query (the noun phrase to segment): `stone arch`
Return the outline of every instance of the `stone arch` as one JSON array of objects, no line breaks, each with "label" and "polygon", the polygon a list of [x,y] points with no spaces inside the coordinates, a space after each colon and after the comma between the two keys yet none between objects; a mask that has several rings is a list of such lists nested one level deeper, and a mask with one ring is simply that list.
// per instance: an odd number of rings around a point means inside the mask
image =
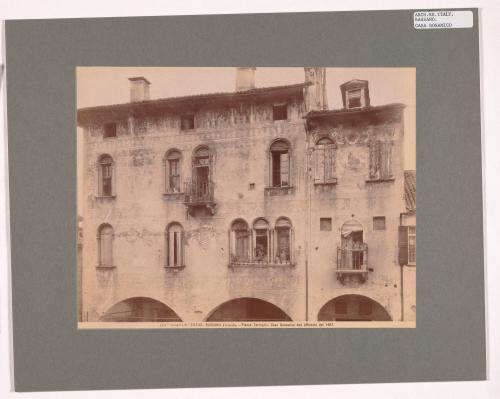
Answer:
[{"label": "stone arch", "polygon": [[242,297],[227,301],[218,306],[210,312],[206,318],[206,322],[235,321],[292,321],[291,317],[279,307],[267,301],[252,297]]},{"label": "stone arch", "polygon": [[113,305],[100,317],[100,321],[105,322],[181,322],[181,319],[174,310],[160,301],[147,297],[131,297],[118,302]]},{"label": "stone arch", "polygon": [[378,302],[368,297],[356,294],[347,294],[332,299],[323,305],[318,313],[318,321],[392,321],[392,318],[385,308]]}]

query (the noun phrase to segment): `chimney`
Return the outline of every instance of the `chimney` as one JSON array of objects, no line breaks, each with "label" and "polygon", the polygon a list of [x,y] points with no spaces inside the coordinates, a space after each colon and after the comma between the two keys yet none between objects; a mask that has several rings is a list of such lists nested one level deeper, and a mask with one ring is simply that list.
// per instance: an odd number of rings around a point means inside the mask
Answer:
[{"label": "chimney", "polygon": [[130,84],[130,102],[139,102],[146,101],[150,99],[149,91],[150,83],[146,78],[141,76],[142,77],[135,77],[129,78]]},{"label": "chimney", "polygon": [[243,91],[250,90],[255,88],[255,73],[256,67],[236,67],[236,91]]},{"label": "chimney", "polygon": [[305,99],[307,111],[315,111],[328,109],[326,86],[326,68],[322,67],[304,67],[305,75],[305,82],[311,84],[306,87],[306,92]]}]

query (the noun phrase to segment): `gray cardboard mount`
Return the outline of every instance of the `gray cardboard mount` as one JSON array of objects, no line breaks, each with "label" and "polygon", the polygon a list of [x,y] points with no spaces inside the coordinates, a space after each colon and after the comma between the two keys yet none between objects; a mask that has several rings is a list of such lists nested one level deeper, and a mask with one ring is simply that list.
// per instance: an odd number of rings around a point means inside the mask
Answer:
[{"label": "gray cardboard mount", "polygon": [[[485,348],[479,51],[477,10],[473,10],[474,26],[468,29],[414,30],[412,10],[396,11],[304,13],[6,21],[6,39],[13,324],[15,387],[16,391],[110,389],[428,381],[486,379]],[[417,67],[418,260],[417,295],[418,318],[416,329],[382,329],[76,330],[76,183],[75,66],[237,66],[241,65],[276,66],[384,67]]]}]

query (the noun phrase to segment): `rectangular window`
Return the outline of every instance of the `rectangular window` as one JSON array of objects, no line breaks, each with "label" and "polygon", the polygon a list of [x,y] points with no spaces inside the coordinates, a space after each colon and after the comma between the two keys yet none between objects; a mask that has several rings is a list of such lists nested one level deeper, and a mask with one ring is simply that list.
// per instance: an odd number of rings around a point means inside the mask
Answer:
[{"label": "rectangular window", "polygon": [[391,141],[383,142],[379,140],[374,140],[370,143],[369,156],[369,175],[370,179],[376,179],[383,180],[392,179],[392,147],[393,143]]},{"label": "rectangular window", "polygon": [[361,89],[356,89],[358,90],[351,90],[347,92],[348,108],[354,108],[361,107]]},{"label": "rectangular window", "polygon": [[409,226],[408,231],[408,263],[411,264],[416,264],[416,227],[414,226]]},{"label": "rectangular window", "polygon": [[116,137],[117,134],[116,123],[109,123],[104,125],[104,138]]},{"label": "rectangular window", "polygon": [[332,219],[330,218],[320,218],[320,231],[331,231],[332,229]]},{"label": "rectangular window", "polygon": [[273,108],[273,119],[274,121],[279,120],[287,120],[288,117],[287,112],[287,104],[284,104],[280,105],[274,105]]},{"label": "rectangular window", "polygon": [[378,217],[373,217],[373,230],[385,230],[386,228],[386,221],[385,216],[376,216]]},{"label": "rectangular window", "polygon": [[189,130],[194,129],[194,115],[192,114],[188,114],[190,115],[185,115],[181,116],[181,130]]}]

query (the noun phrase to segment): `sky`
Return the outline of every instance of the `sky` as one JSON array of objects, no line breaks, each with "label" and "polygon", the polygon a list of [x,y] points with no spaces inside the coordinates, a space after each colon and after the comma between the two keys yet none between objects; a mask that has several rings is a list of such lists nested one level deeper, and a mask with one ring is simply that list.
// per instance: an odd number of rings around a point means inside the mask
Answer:
[{"label": "sky", "polygon": [[[231,92],[235,90],[235,79],[236,69],[231,67],[214,68],[188,67],[78,67],[76,72],[77,84],[77,108],[129,102],[129,77],[143,76],[151,82],[150,91],[151,99],[197,94],[220,92]],[[405,169],[416,169],[415,160],[416,137],[415,116],[416,88],[414,68],[326,68],[326,86],[329,110],[342,108],[340,85],[352,79],[369,80],[370,99],[373,106],[391,103],[402,103],[406,105],[405,114]],[[255,75],[255,87],[277,86],[304,82],[304,68],[295,68],[257,67]],[[77,134],[78,156],[82,156],[81,134]],[[78,175],[80,183],[81,172],[79,169]]]}]

